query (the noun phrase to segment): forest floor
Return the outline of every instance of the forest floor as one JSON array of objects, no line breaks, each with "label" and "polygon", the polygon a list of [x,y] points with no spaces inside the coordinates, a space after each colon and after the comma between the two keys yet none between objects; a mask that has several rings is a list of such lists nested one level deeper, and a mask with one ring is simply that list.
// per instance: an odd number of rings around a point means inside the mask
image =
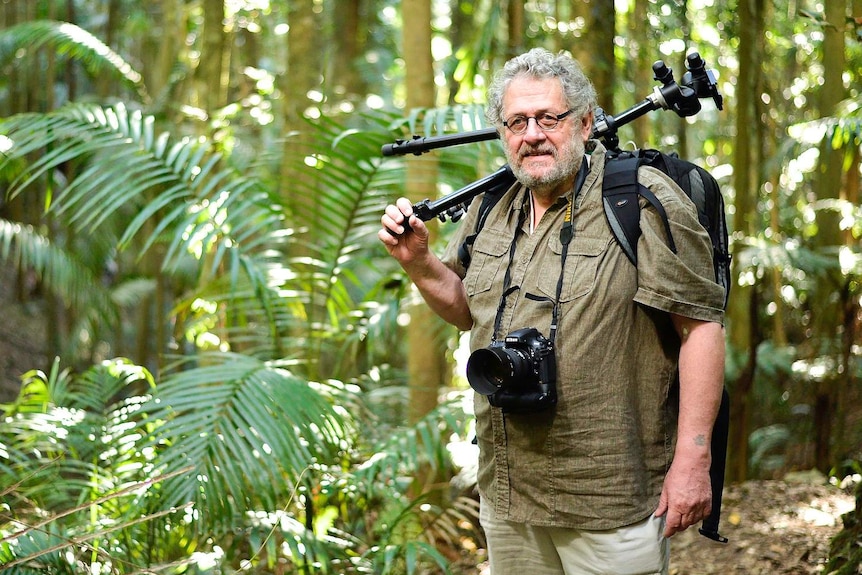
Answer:
[{"label": "forest floor", "polygon": [[710,541],[691,528],[671,540],[671,575],[804,575],[824,573],[831,538],[844,526],[840,516],[854,509],[855,501],[850,491],[829,485],[820,474],[803,474],[780,481],[752,481],[726,487],[723,500],[720,532],[730,540],[726,545]]}]

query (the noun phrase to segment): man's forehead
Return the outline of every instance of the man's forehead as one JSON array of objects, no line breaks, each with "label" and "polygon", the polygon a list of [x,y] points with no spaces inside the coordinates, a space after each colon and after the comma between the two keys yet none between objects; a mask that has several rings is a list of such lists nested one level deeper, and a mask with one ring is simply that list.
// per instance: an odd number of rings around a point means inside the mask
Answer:
[{"label": "man's forehead", "polygon": [[512,79],[504,92],[503,103],[504,109],[513,108],[534,108],[541,110],[565,106],[565,100],[559,80],[554,78],[537,78],[521,76]]}]

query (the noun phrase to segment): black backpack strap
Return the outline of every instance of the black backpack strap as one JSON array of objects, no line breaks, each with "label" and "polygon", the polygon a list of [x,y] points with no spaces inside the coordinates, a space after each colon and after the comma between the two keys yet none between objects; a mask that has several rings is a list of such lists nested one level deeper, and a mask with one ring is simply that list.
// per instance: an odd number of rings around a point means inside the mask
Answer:
[{"label": "black backpack strap", "polygon": [[641,234],[640,219],[639,196],[643,197],[654,207],[661,217],[666,233],[669,247],[676,254],[676,247],[671,232],[667,214],[659,199],[647,188],[637,181],[638,167],[644,162],[640,154],[621,154],[609,158],[606,163],[602,189],[605,215],[614,237],[630,261],[637,266],[637,244]]},{"label": "black backpack strap", "polygon": [[661,203],[652,191],[640,184],[638,184],[638,193],[649,201],[659,214],[663,223],[666,234],[668,246],[673,253],[677,253],[677,249],[671,232],[669,221],[666,211]]},{"label": "black backpack strap", "polygon": [[465,269],[469,268],[472,258],[471,253],[471,249],[479,233],[483,227],[490,211],[503,195],[504,190],[491,190],[483,194],[474,231],[472,234],[468,235],[458,248],[458,256],[459,260]]},{"label": "black backpack strap", "polygon": [[471,261],[472,246],[475,242],[476,238],[483,227],[491,210],[502,197],[507,190],[515,183],[515,177],[509,168],[482,194],[482,198],[478,213],[476,224],[473,233],[466,237],[458,249],[458,256],[459,260],[465,269],[469,268]]},{"label": "black backpack strap", "polygon": [[730,412],[730,401],[728,392],[726,388],[722,392],[721,404],[713,427],[711,445],[712,464],[709,471],[712,495],[712,503],[710,515],[703,521],[699,533],[717,542],[727,543],[728,539],[719,533],[718,528],[720,517],[726,465],[727,447],[729,436]]},{"label": "black backpack strap", "polygon": [[618,243],[630,261],[635,265],[637,264],[637,245],[641,232],[639,222],[640,213],[638,195],[637,170],[640,160],[637,156],[627,155],[621,155],[611,158],[606,162],[602,189],[604,209],[609,226]]}]

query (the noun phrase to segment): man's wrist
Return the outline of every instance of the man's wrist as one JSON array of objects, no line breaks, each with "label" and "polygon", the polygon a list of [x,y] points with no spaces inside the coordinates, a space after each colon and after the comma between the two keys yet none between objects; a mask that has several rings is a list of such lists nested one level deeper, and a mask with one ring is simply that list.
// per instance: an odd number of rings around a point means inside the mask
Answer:
[{"label": "man's wrist", "polygon": [[674,454],[674,461],[679,460],[688,462],[692,465],[706,464],[708,468],[711,461],[711,451],[710,442],[705,435],[699,434],[699,435],[683,437],[678,438]]}]

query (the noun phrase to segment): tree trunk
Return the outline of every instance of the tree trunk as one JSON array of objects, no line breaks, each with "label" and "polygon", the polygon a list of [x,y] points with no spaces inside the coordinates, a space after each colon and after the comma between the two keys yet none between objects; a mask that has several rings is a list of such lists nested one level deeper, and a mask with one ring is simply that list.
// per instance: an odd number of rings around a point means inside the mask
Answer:
[{"label": "tree trunk", "polygon": [[[410,395],[408,413],[411,422],[415,422],[437,406],[438,389],[445,379],[440,360],[446,354],[440,338],[434,338],[436,330],[430,328],[440,322],[427,305],[415,305],[410,308],[410,321],[407,332],[409,350],[408,369]],[[407,102],[408,110],[433,106],[435,102],[434,73],[431,52],[431,0],[403,0],[403,54],[405,63]],[[432,155],[407,158],[407,197],[414,201],[436,196],[437,165],[436,158]],[[432,228],[432,244],[436,229]]]},{"label": "tree trunk", "polygon": [[[846,97],[842,78],[845,68],[844,41],[844,27],[847,4],[844,0],[825,3],[825,19],[823,49],[823,83],[820,94],[819,109],[822,117],[836,116],[838,103]],[[809,350],[812,358],[827,355],[837,359],[841,357],[842,329],[836,334],[836,326],[843,326],[845,300],[849,292],[844,287],[846,280],[840,271],[829,272],[827,281],[818,282],[813,306],[815,333],[814,342],[820,341]],[[833,425],[838,405],[838,390],[842,376],[837,366],[835,370],[827,374],[817,383],[814,405],[815,466],[823,472],[828,472],[834,461]],[[820,164],[814,185],[818,201],[838,199],[846,195],[842,187],[842,175],[844,149],[833,149],[831,139],[826,137],[820,147]],[[829,254],[843,244],[839,223],[841,214],[833,210],[820,210],[815,214],[818,232],[814,239],[819,250]]]},{"label": "tree trunk", "polygon": [[[763,0],[740,0],[738,9],[740,37],[739,56],[739,73],[736,102],[736,131],[733,184],[736,191],[734,229],[739,232],[735,237],[739,238],[755,235],[758,224],[757,199],[759,184],[757,176],[758,159],[753,156],[759,148],[754,140],[756,133],[749,128],[757,122],[757,85],[762,52],[762,46],[759,41],[763,24]],[[728,311],[729,347],[746,358],[743,368],[729,384],[732,415],[728,451],[729,455],[728,476],[729,481],[742,481],[748,476],[748,440],[753,400],[752,395],[758,340],[756,295],[753,283],[747,282],[743,285],[733,285]],[[740,277],[739,258],[733,260],[733,278]],[[738,254],[742,246],[737,238],[733,243],[732,251]]]},{"label": "tree trunk", "polygon": [[[161,0],[160,4],[161,8],[158,14],[155,29],[158,33],[157,37],[150,36],[144,41],[154,48],[151,64],[144,68],[151,96],[159,94],[168,86],[174,66],[185,59],[185,40],[187,12],[180,4],[180,0]],[[174,96],[182,102],[186,95],[181,92]]]},{"label": "tree trunk", "polygon": [[333,55],[332,79],[328,83],[333,86],[333,91],[340,96],[352,100],[367,92],[367,88],[358,70],[356,63],[361,57],[362,35],[364,31],[361,25],[361,2],[357,0],[342,0],[334,13],[334,40],[338,48]]},{"label": "tree trunk", "polygon": [[508,30],[507,43],[507,59],[517,56],[525,50],[524,40],[525,22],[525,11],[523,1],[510,0],[507,12],[507,26]]},{"label": "tree trunk", "polygon": [[[629,16],[628,26],[627,61],[633,64],[629,74],[634,84],[634,94],[623,102],[626,109],[639,103],[652,91],[653,79],[652,64],[657,58],[650,56],[657,49],[650,44],[647,35],[649,27],[644,25],[648,16],[648,0],[635,0],[633,10]],[[642,147],[654,146],[658,143],[651,141],[651,123],[646,116],[631,123],[635,144]],[[606,110],[612,113],[618,113],[622,110]]]},{"label": "tree trunk", "polygon": [[585,24],[581,33],[571,44],[569,50],[582,66],[595,87],[599,104],[609,110],[613,107],[613,91],[615,60],[614,55],[615,15],[613,2],[602,0],[573,0],[571,5],[573,19],[582,20]]},{"label": "tree trunk", "polygon": [[[105,24],[102,41],[109,47],[119,53],[122,53],[117,44],[117,33],[118,29],[121,25],[121,4],[119,0],[108,0],[107,5]],[[112,95],[116,86],[116,83],[109,74],[102,74],[97,80],[97,90],[100,97],[104,99]]]},{"label": "tree trunk", "polygon": [[[282,95],[282,115],[285,135],[295,131],[300,132],[299,137],[291,136],[285,141],[281,173],[281,193],[287,205],[296,212],[309,215],[314,213],[314,199],[311,194],[302,194],[292,193],[295,185],[297,189],[302,180],[298,172],[294,168],[294,158],[305,156],[305,139],[302,135],[304,112],[313,103],[309,98],[309,93],[320,85],[320,55],[315,40],[319,27],[315,13],[313,0],[300,0],[289,3],[287,43],[287,70],[280,76],[279,84]],[[308,225],[316,225],[311,220]]]},{"label": "tree trunk", "polygon": [[451,0],[450,4],[451,22],[449,33],[453,53],[448,60],[447,67],[445,71],[448,89],[448,105],[455,105],[460,88],[460,83],[456,76],[455,72],[459,63],[458,56],[458,51],[462,49],[467,36],[466,32],[472,29],[475,18],[475,14],[471,9],[469,17],[466,10],[461,8],[463,0]]},{"label": "tree trunk", "polygon": [[229,43],[224,24],[225,16],[225,5],[224,0],[204,0],[204,25],[200,61],[198,68],[199,101],[199,105],[210,115],[216,110],[227,105],[228,70],[227,65],[229,59]]}]

